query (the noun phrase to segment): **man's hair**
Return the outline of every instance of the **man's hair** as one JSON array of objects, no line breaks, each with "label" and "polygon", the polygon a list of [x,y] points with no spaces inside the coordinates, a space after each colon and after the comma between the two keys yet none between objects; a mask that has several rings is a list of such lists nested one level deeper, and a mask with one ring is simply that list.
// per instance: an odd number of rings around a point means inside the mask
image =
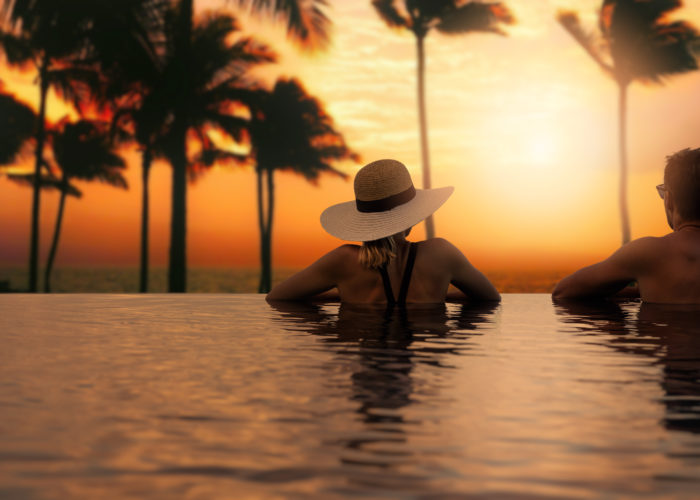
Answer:
[{"label": "man's hair", "polygon": [[700,220],[700,148],[696,149],[687,148],[668,156],[664,174],[664,183],[666,188],[672,195],[677,211],[684,221]]},{"label": "man's hair", "polygon": [[378,240],[363,242],[359,254],[359,261],[362,266],[369,269],[377,269],[387,264],[390,260],[396,256],[397,247],[396,242],[393,236],[389,236]]}]

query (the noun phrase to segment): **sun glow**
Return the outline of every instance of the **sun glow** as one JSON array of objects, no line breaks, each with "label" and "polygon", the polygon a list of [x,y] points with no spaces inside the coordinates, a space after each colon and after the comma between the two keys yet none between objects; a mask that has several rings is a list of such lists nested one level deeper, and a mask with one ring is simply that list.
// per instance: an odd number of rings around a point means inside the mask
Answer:
[{"label": "sun glow", "polygon": [[506,145],[501,146],[497,154],[480,159],[479,163],[488,167],[478,169],[479,181],[490,197],[496,200],[503,211],[514,211],[521,215],[529,214],[538,215],[556,205],[562,208],[578,202],[586,190],[587,183],[584,177],[562,148],[567,142],[567,130],[565,124],[556,123],[554,115],[529,120],[525,119],[511,120],[506,131],[509,138]]},{"label": "sun glow", "polygon": [[549,135],[539,134],[530,138],[523,153],[523,154],[534,167],[545,165],[550,165],[554,163],[557,152],[556,144]]}]

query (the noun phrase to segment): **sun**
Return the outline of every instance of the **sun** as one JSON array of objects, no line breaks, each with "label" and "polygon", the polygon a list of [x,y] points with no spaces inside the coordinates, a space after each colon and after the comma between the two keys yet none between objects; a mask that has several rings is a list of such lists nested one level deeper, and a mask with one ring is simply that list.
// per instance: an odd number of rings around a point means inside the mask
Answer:
[{"label": "sun", "polygon": [[507,143],[491,151],[488,158],[481,159],[480,163],[488,167],[478,169],[478,181],[483,187],[487,196],[496,201],[501,210],[524,216],[541,216],[554,210],[563,211],[581,202],[587,189],[586,173],[570,155],[566,149],[568,141],[566,128],[559,125],[553,118],[541,117],[537,120],[522,120],[517,123],[513,122]]},{"label": "sun", "polygon": [[523,146],[523,155],[533,167],[550,165],[555,164],[558,152],[557,144],[553,141],[550,133],[539,133],[527,138],[526,142]]}]

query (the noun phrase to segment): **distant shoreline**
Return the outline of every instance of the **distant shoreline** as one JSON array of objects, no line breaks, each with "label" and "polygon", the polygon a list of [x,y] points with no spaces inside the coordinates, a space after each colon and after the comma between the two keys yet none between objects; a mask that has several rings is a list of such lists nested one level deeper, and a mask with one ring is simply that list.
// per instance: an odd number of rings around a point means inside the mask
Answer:
[{"label": "distant shoreline", "polygon": [[[139,270],[135,267],[96,267],[71,267],[55,268],[52,277],[52,291],[60,293],[138,293]],[[257,293],[259,274],[259,268],[241,268],[195,267],[188,270],[188,293]],[[570,273],[573,269],[522,269],[484,270],[487,276],[501,293],[549,293],[560,279]],[[0,266],[0,292],[26,292],[27,270],[23,267]],[[160,267],[149,270],[149,292],[162,293],[167,292],[167,268]],[[273,272],[273,282],[278,282],[293,274],[298,268],[275,268]],[[40,291],[44,285],[40,279]]]}]

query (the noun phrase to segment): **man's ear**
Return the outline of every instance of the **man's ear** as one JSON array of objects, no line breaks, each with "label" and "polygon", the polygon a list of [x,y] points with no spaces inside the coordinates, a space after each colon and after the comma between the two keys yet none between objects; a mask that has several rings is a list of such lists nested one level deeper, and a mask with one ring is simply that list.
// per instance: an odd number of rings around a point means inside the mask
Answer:
[{"label": "man's ear", "polygon": [[666,190],[664,198],[664,205],[667,211],[671,212],[672,214],[675,208],[675,205],[672,193],[670,191]]},{"label": "man's ear", "polygon": [[670,228],[674,231],[674,226],[673,217],[675,209],[675,205],[672,194],[667,190],[664,197],[664,205],[667,222]]}]

